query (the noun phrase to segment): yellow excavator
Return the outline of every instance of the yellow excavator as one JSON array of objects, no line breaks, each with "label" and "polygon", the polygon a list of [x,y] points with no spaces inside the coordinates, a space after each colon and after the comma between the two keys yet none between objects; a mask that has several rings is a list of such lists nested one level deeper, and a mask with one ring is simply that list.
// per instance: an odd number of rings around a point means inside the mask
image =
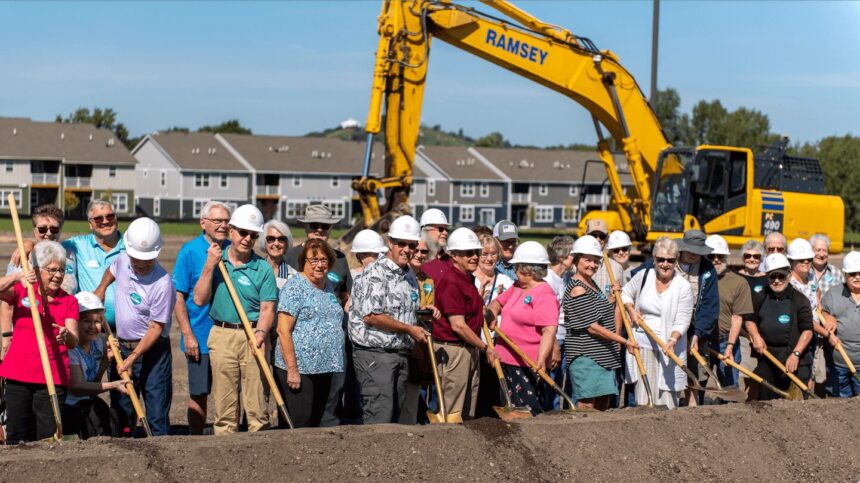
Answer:
[{"label": "yellow excavator", "polygon": [[[384,231],[393,218],[408,211],[408,199],[432,39],[439,39],[573,99],[591,113],[597,135],[597,152],[605,168],[612,195],[611,210],[589,212],[580,222],[580,235],[588,219],[598,217],[607,221],[611,229],[626,230],[638,244],[649,244],[662,235],[674,236],[693,228],[723,235],[733,247],[776,230],[791,238],[827,233],[833,253],[842,251],[844,232],[844,206],[840,197],[824,195],[823,173],[817,160],[787,156],[785,138],[756,158],[750,148],[704,145],[686,148],[670,146],[655,114],[631,73],[626,70],[612,51],[598,49],[592,41],[552,24],[544,23],[506,0],[481,0],[499,13],[494,16],[445,0],[384,0],[378,20],[379,37],[367,124],[367,149],[362,177],[352,183],[360,199],[364,221],[356,229],[372,226]],[[374,135],[384,132],[385,177],[368,177]],[[609,136],[624,153],[632,185],[625,191],[610,149]]]}]

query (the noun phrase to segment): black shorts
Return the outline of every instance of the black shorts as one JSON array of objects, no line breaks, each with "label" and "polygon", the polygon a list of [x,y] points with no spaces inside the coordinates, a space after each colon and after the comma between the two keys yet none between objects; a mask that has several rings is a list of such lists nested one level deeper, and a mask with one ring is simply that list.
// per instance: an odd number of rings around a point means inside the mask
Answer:
[{"label": "black shorts", "polygon": [[191,396],[207,395],[211,393],[212,379],[210,363],[208,354],[200,354],[199,361],[195,362],[188,358],[186,360],[188,367],[188,389]]}]

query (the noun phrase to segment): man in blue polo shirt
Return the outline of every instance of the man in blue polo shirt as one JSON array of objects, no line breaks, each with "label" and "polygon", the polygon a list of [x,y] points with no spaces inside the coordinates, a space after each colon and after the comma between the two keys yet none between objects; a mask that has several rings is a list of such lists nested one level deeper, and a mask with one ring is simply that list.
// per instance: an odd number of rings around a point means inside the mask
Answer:
[{"label": "man in blue polo shirt", "polygon": [[[61,242],[69,258],[75,261],[77,291],[95,291],[101,282],[104,274],[107,269],[120,253],[125,251],[124,243],[119,230],[113,205],[107,200],[95,199],[90,202],[87,208],[87,214],[91,232],[87,235],[80,235]],[[110,285],[105,295],[105,316],[111,327],[115,329],[115,317],[114,286]]]},{"label": "man in blue polo shirt", "polygon": [[209,303],[198,307],[193,300],[193,290],[206,262],[207,251],[213,242],[223,246],[228,243],[230,212],[229,206],[217,201],[210,201],[202,207],[200,221],[204,233],[184,244],[179,252],[173,272],[173,281],[177,295],[174,314],[181,330],[180,347],[185,354],[188,368],[188,385],[189,395],[187,414],[190,433],[194,435],[202,434],[206,421],[208,396],[211,390],[212,379],[207,342],[212,325],[212,320],[209,316]]}]

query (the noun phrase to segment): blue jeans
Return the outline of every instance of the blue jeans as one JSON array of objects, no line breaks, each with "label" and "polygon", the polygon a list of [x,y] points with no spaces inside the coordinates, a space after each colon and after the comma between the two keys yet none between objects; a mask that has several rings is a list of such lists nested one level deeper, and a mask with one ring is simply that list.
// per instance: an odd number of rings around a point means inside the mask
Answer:
[{"label": "blue jeans", "polygon": [[[713,357],[718,363],[717,375],[720,383],[723,387],[733,386],[738,384],[739,378],[739,371],[721,361],[717,358]],[[733,361],[740,364],[741,360],[741,349],[740,345],[737,341],[733,347],[732,356]],[[720,354],[724,354],[728,344],[728,339],[719,341],[719,350]]]},{"label": "blue jeans", "polygon": [[[562,388],[564,392],[576,402],[573,398],[572,382],[569,378],[568,366],[566,362],[564,343],[563,341],[559,341],[560,350],[562,355],[562,359],[560,364],[555,370],[547,371],[549,376]],[[551,388],[547,388],[542,405],[544,411],[561,410],[561,396]],[[568,380],[565,382],[565,375],[568,375]]]},{"label": "blue jeans", "polygon": [[829,395],[836,397],[848,398],[853,396],[860,395],[860,383],[852,375],[848,368],[837,366],[834,364],[829,364],[827,378],[827,388]]},{"label": "blue jeans", "polygon": [[[146,352],[136,360],[132,368],[132,378],[136,389],[142,396],[146,414],[152,432],[154,436],[168,435],[170,427],[169,418],[172,396],[172,357],[169,337],[160,337],[158,341]],[[137,421],[137,417],[128,395],[122,395],[116,399],[115,408],[118,414],[120,429],[133,426],[132,422]],[[124,359],[134,350],[126,347],[121,344],[120,348]],[[119,379],[115,366],[113,366],[111,380]]]}]

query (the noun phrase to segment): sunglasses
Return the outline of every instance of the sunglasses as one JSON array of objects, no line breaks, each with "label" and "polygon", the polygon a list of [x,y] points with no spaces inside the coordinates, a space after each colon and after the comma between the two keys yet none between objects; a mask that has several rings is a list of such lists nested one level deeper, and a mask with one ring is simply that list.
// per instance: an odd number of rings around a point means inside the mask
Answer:
[{"label": "sunglasses", "polygon": [[608,235],[602,232],[592,232],[587,234],[589,235],[600,240],[606,240],[606,239]]},{"label": "sunglasses", "polygon": [[708,259],[711,261],[722,261],[727,257],[724,255],[720,255],[710,254],[712,255],[708,255]]},{"label": "sunglasses", "polygon": [[625,253],[629,252],[629,247],[619,247],[621,248],[617,248],[610,250],[610,253],[614,254]]},{"label": "sunglasses", "polygon": [[430,253],[430,250],[428,249],[419,249],[418,248],[417,253],[424,254],[426,255]]},{"label": "sunglasses", "polygon": [[744,260],[750,259],[761,260],[762,257],[761,254],[744,253],[743,256]]},{"label": "sunglasses", "polygon": [[845,274],[846,278],[856,278],[860,277],[860,272],[853,272],[851,273],[847,273]]},{"label": "sunglasses", "polygon": [[92,221],[98,224],[109,223],[113,223],[116,219],[115,213],[111,213],[106,215],[101,215],[91,218]]},{"label": "sunglasses", "polygon": [[265,240],[266,240],[267,243],[273,243],[276,241],[281,243],[282,244],[286,244],[288,240],[289,239],[285,236],[266,236]]},{"label": "sunglasses", "polygon": [[435,229],[440,232],[447,232],[449,231],[447,227],[446,226],[442,226],[428,225],[427,228],[431,228]]},{"label": "sunglasses", "polygon": [[307,224],[308,228],[312,231],[316,231],[321,229],[326,231],[330,229],[333,225],[322,223],[316,222],[312,222]]},{"label": "sunglasses", "polygon": [[39,234],[46,234],[49,230],[51,234],[57,234],[60,232],[61,228],[58,226],[37,226],[36,228]]},{"label": "sunglasses", "polygon": [[481,250],[477,249],[474,249],[470,250],[466,250],[458,251],[458,255],[464,256],[468,258],[479,256],[481,255]]},{"label": "sunglasses", "polygon": [[770,253],[784,253],[785,251],[785,247],[767,247],[767,252]]},{"label": "sunglasses", "polygon": [[239,234],[240,238],[244,238],[248,237],[252,240],[255,240],[259,238],[259,234],[255,232],[239,229],[235,230]]},{"label": "sunglasses", "polygon": [[408,248],[411,250],[416,250],[418,246],[418,242],[410,241],[398,240],[397,239],[396,244],[399,248]]},{"label": "sunglasses", "polygon": [[664,263],[668,263],[673,265],[676,263],[677,259],[675,258],[671,258],[655,257],[655,262],[659,264]]},{"label": "sunglasses", "polygon": [[771,282],[780,281],[784,281],[787,279],[788,275],[784,273],[773,273],[768,276],[768,277]]}]

